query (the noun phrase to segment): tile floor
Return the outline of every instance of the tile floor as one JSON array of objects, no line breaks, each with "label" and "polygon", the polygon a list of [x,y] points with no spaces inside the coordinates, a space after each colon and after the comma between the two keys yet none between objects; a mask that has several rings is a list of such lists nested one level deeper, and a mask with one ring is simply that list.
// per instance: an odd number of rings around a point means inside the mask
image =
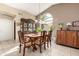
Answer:
[{"label": "tile floor", "polygon": [[[44,49],[42,54],[41,52],[40,54],[39,49],[37,51],[33,52],[32,51],[31,49],[26,49],[26,56],[79,56],[79,49],[76,49],[64,46],[58,45],[56,44],[54,40],[52,40],[52,46],[48,48],[45,50]],[[19,46],[18,48],[19,43],[17,41],[12,40],[8,41],[0,42],[0,56],[22,56],[22,53],[17,52],[19,51]]]}]

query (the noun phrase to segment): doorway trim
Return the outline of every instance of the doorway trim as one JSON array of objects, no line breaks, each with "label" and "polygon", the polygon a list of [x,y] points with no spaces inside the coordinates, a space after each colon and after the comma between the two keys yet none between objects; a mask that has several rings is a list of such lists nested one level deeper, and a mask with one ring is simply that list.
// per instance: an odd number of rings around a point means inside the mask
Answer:
[{"label": "doorway trim", "polygon": [[14,21],[14,40],[16,40],[16,21]]}]

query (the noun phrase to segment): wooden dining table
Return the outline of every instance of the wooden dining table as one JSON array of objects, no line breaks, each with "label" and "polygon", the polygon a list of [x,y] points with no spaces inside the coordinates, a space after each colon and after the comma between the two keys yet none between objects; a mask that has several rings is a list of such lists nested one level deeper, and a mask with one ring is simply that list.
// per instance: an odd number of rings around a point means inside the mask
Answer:
[{"label": "wooden dining table", "polygon": [[[37,49],[36,45],[35,47],[35,42],[38,40],[40,43],[41,45],[41,36],[42,38],[41,32],[37,33],[29,33],[24,35],[24,37],[28,37],[31,41],[32,47],[33,47],[33,51],[36,51]],[[47,34],[48,36],[48,33]]]},{"label": "wooden dining table", "polygon": [[29,34],[25,34],[24,37],[28,37],[30,39],[33,46],[31,47],[33,47],[33,51],[37,50],[37,48],[34,43],[36,40],[40,39],[41,35],[41,33],[27,33]]},{"label": "wooden dining table", "polygon": [[31,37],[37,37],[41,36],[41,33],[27,33],[29,34],[25,34],[24,36]]}]

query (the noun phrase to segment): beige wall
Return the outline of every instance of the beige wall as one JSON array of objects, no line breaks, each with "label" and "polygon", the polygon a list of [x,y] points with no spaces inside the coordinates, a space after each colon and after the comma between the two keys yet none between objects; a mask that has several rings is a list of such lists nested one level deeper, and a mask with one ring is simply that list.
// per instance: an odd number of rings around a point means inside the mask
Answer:
[{"label": "beige wall", "polygon": [[[34,19],[35,19],[35,16],[27,12],[19,10],[16,9],[4,4],[0,4],[0,13],[8,15],[12,17],[13,18],[11,19],[16,21],[16,23],[20,22],[20,18],[22,17],[23,18],[29,19],[27,18]],[[20,28],[21,27],[16,25],[16,39],[18,39],[18,35],[17,32]],[[21,15],[19,15],[20,12]]]},{"label": "beige wall", "polygon": [[[52,24],[56,25],[56,28],[58,23],[62,22],[66,25],[67,22],[71,22],[77,20],[79,20],[79,3],[59,3],[61,4],[57,4],[52,6],[48,9],[46,10],[42,13],[41,14],[47,13],[51,13],[54,19],[54,23]],[[54,35],[55,33],[54,37],[55,35],[56,37],[56,32],[57,28],[54,30]]]}]

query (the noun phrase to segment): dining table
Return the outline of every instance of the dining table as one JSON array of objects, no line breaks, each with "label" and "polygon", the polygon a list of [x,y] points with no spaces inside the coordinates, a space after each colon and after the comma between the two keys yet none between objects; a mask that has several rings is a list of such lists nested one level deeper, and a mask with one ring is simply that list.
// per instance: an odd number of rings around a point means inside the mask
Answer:
[{"label": "dining table", "polygon": [[[41,37],[44,35],[40,32],[36,33],[28,33],[24,34],[24,37],[28,37],[31,41],[32,47],[33,47],[33,51],[36,51],[37,49],[37,48],[35,44],[36,41],[39,41],[41,45]],[[47,34],[45,35],[48,35],[48,31]]]},{"label": "dining table", "polygon": [[[28,37],[31,41],[32,47],[33,47],[33,51],[36,51],[37,49],[37,48],[34,43],[35,43],[36,40],[40,40],[38,41],[42,40],[40,39],[42,35],[40,34],[42,33],[27,33],[29,34],[24,34],[24,37]],[[41,43],[41,42],[40,41],[40,43]]]}]

